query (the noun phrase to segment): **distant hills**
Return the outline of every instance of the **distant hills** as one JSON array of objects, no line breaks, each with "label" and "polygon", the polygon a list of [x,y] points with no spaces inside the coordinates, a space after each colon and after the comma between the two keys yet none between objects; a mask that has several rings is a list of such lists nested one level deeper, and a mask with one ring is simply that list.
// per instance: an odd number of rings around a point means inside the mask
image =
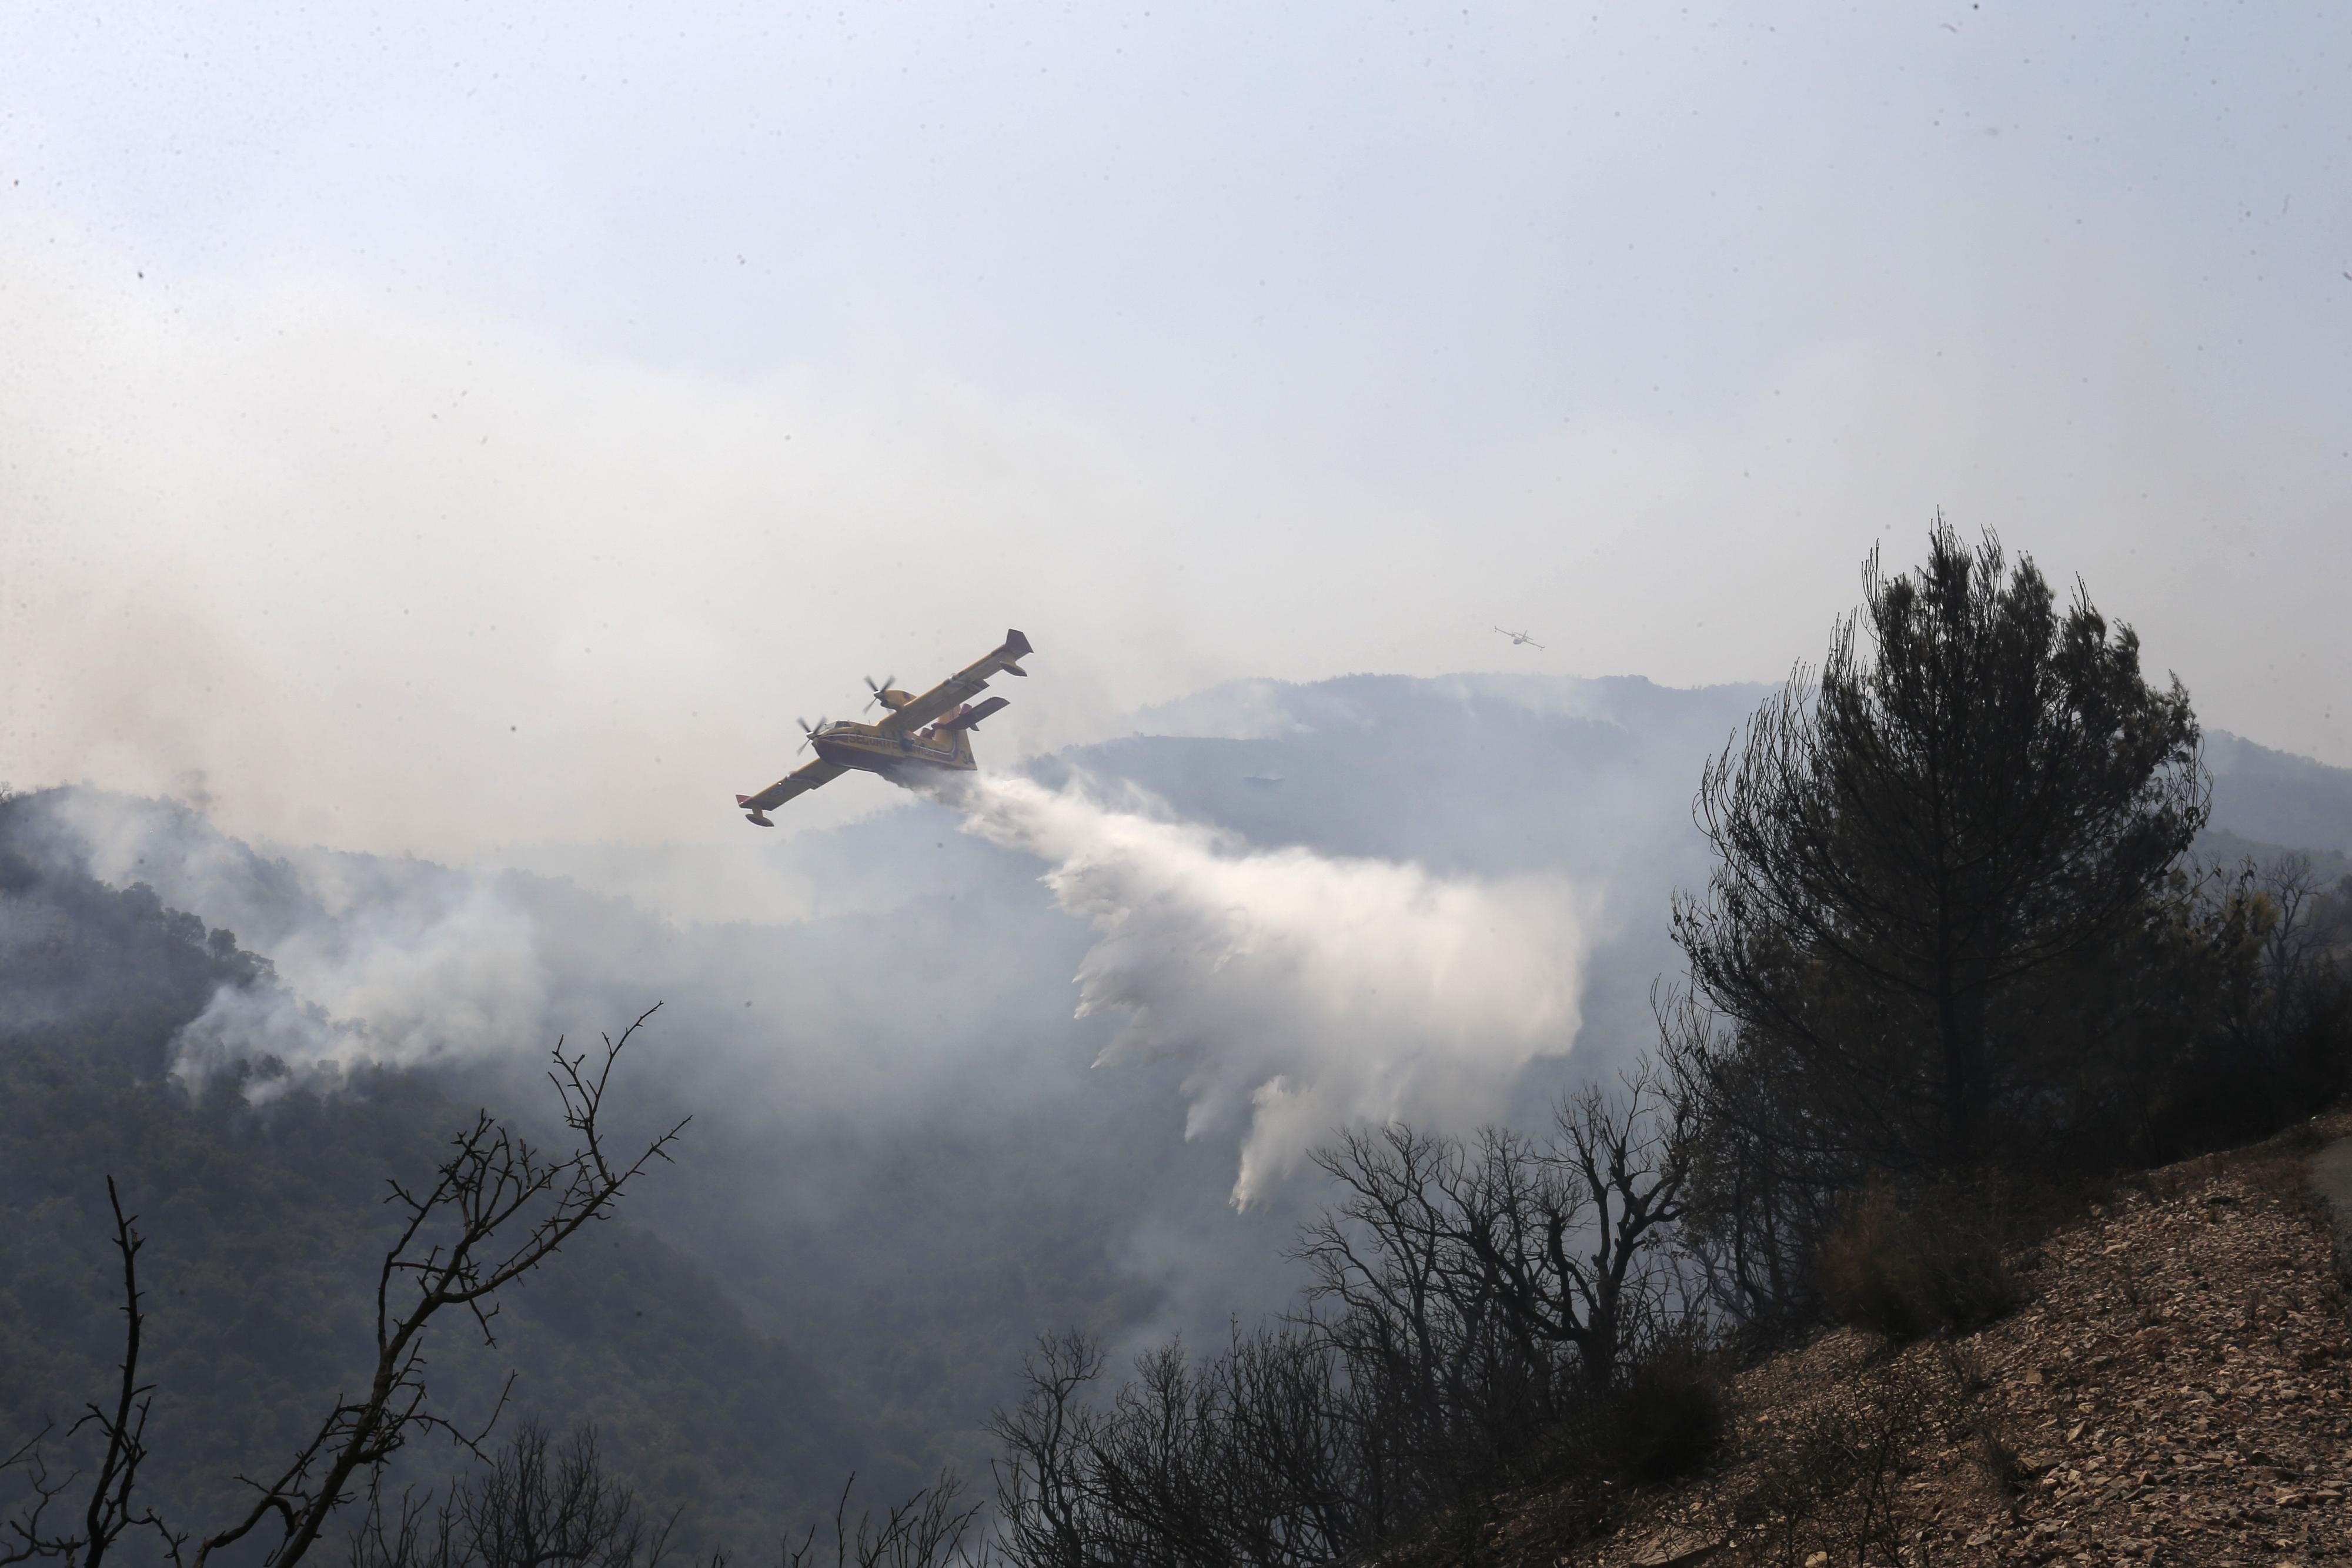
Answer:
[{"label": "distant hills", "polygon": [[[1288,1301],[1296,1284],[1279,1249],[1321,1195],[1302,1179],[1249,1215],[1227,1207],[1234,1149],[1213,1136],[1188,1141],[1174,1066],[1089,1068],[1119,1020],[1072,1018],[1074,975],[1094,938],[1038,887],[1039,862],[968,837],[944,808],[904,799],[846,828],[691,848],[544,851],[475,867],[237,843],[184,808],[71,789],[18,798],[0,823],[0,1061],[16,1092],[0,1124],[5,1235],[84,1238],[0,1285],[0,1414],[17,1418],[102,1367],[99,1338],[54,1325],[88,1322],[92,1212],[110,1167],[168,1197],[147,1199],[158,1272],[203,1280],[174,1331],[269,1335],[261,1324],[219,1329],[235,1270],[265,1266],[304,1280],[323,1319],[351,1312],[348,1248],[283,1218],[313,1202],[329,1217],[361,1218],[386,1166],[423,1158],[446,1122],[479,1103],[528,1114],[544,1097],[536,1064],[558,1035],[591,1036],[665,1001],[629,1091],[642,1117],[695,1114],[679,1167],[654,1180],[597,1255],[520,1298],[509,1343],[551,1415],[598,1414],[659,1497],[689,1501],[737,1534],[831,1487],[854,1465],[882,1489],[916,1483],[941,1459],[982,1460],[979,1422],[1012,1391],[1033,1334],[1076,1322],[1120,1348],[1179,1329],[1199,1337]],[[1647,1045],[1651,984],[1675,968],[1666,904],[1708,869],[1688,811],[1699,772],[1771,688],[1668,689],[1643,680],[1467,675],[1236,683],[1138,716],[1133,734],[1035,760],[1035,779],[1126,781],[1253,844],[1402,862],[1473,878],[1554,870],[1600,892],[1605,916],[1574,1051],[1528,1070],[1520,1111]],[[2213,857],[2308,850],[2332,877],[2352,857],[2352,773],[2212,733]],[[166,1042],[198,1017],[227,1045],[264,1030],[281,1055],[400,1065],[270,1109],[179,1104],[163,1076]],[[332,1332],[282,1346],[286,1390],[331,1384],[345,1342]],[[700,1448],[676,1436],[683,1410],[732,1411]],[[112,1128],[159,1127],[152,1160]],[[55,952],[82,954],[67,985]]]},{"label": "distant hills", "polygon": [[2214,779],[2212,832],[2219,846],[2231,852],[2268,853],[2279,849],[2311,853],[2318,869],[2331,880],[2352,873],[2352,771],[2262,746],[2223,731],[2208,732],[2204,755]]},{"label": "distant hills", "polygon": [[[472,1120],[467,1086],[428,1071],[356,1071],[326,1093],[299,1087],[253,1105],[232,1077],[193,1095],[169,1077],[168,1043],[224,988],[268,986],[268,964],[142,884],[112,889],[56,862],[42,843],[43,797],[0,800],[0,1447],[10,1451],[52,1423],[51,1461],[63,1470],[91,1457],[68,1431],[85,1402],[105,1395],[121,1352],[121,1270],[110,1255],[106,1180],[113,1176],[147,1243],[140,1260],[147,1320],[142,1376],[155,1385],[145,1498],[181,1528],[218,1529],[246,1505],[235,1475],[275,1473],[364,1367],[376,1264],[389,1238],[384,1179],[428,1173],[450,1135]],[[753,1330],[708,1271],[643,1226],[599,1226],[502,1303],[495,1348],[460,1322],[444,1320],[427,1344],[439,1411],[478,1422],[509,1373],[517,1375],[517,1406],[554,1425],[595,1420],[611,1457],[650,1492],[691,1509],[693,1539],[764,1539],[800,1504],[814,1504],[859,1443],[831,1389],[789,1346]],[[437,1437],[411,1453],[409,1475],[436,1476],[453,1458]]]}]

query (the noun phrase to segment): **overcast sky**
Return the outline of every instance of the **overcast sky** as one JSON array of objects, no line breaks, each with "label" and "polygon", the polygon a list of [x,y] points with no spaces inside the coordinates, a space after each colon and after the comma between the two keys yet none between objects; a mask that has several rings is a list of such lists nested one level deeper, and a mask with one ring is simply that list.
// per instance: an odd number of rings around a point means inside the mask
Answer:
[{"label": "overcast sky", "polygon": [[[727,803],[792,765],[793,717],[853,709],[864,674],[919,685],[1023,628],[1037,674],[980,738],[999,757],[1103,732],[1127,710],[1227,677],[1501,668],[1704,682],[1772,678],[1821,652],[1872,545],[1913,561],[1932,511],[2000,533],[2141,631],[2152,665],[2179,672],[2209,724],[2352,766],[2352,9],[2325,5],[1328,5],[66,6],[0,9],[0,779],[202,794],[233,831],[446,856],[534,842],[704,841],[745,831]],[[856,778],[793,808],[819,822],[892,798]]]}]

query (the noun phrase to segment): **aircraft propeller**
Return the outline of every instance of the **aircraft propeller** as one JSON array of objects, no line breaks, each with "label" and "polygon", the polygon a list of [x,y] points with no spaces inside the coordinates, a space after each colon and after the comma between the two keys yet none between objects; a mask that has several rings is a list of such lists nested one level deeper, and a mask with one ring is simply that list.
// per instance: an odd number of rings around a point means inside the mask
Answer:
[{"label": "aircraft propeller", "polygon": [[814,727],[804,719],[796,718],[796,722],[804,732],[804,739],[795,750],[795,754],[808,747],[816,733],[820,732],[827,726],[828,719],[822,716]]},{"label": "aircraft propeller", "polygon": [[871,694],[866,706],[869,708],[881,700],[882,693],[892,688],[895,683],[895,675],[887,675],[877,685],[871,677],[865,677],[865,682],[867,685]]}]

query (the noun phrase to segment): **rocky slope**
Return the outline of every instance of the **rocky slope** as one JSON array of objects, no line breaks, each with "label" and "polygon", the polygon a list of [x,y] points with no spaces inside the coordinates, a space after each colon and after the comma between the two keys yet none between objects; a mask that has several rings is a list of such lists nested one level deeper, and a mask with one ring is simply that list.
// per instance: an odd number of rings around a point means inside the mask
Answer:
[{"label": "rocky slope", "polygon": [[1568,1541],[1569,1500],[1533,1495],[1517,1500],[1493,1542],[1504,1561],[1658,1568],[1706,1561],[1830,1568],[1850,1563],[1999,1563],[2305,1564],[2352,1559],[2352,1333],[2326,1207],[2310,1185],[2313,1152],[2352,1133],[2352,1118],[2339,1118],[2258,1147],[2150,1173],[2090,1206],[2086,1217],[2018,1260],[2029,1297],[2018,1312],[1970,1336],[1900,1347],[1844,1329],[1747,1372],[1732,1386],[1731,1432],[1719,1464],[1701,1479],[1622,1499],[1617,1529],[1598,1541]]}]

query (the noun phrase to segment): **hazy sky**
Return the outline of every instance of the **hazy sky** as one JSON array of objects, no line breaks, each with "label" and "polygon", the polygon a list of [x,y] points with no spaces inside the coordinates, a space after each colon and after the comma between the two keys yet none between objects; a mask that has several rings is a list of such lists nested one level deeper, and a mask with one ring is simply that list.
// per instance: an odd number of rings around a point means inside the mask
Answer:
[{"label": "hazy sky", "polygon": [[[2209,724],[2352,765],[2343,591],[2352,580],[2352,11],[2339,5],[1350,5],[59,6],[0,9],[0,779],[205,793],[232,831],[443,855],[537,841],[688,841],[746,833],[727,802],[790,766],[794,716],[854,708],[864,674],[919,685],[1022,627],[1040,652],[982,746],[1000,756],[1100,732],[1128,709],[1230,676],[1502,668],[1704,682],[1774,677],[1821,649],[1873,542],[1910,561],[1934,507],[2076,575],[2189,684]],[[818,822],[891,798],[855,778],[793,807]]]}]

